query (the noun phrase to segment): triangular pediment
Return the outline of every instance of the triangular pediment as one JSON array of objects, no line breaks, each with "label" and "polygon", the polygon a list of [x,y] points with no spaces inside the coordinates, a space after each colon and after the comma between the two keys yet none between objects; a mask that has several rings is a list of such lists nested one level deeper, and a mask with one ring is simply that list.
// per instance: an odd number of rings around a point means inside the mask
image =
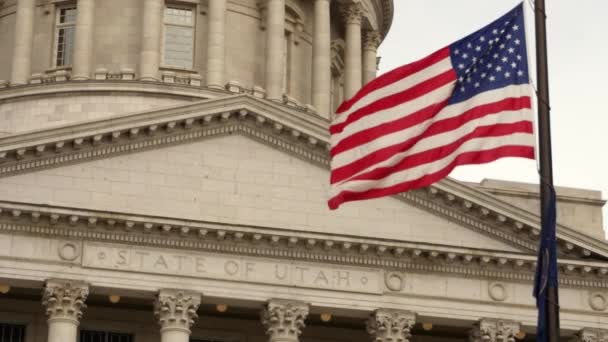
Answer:
[{"label": "triangular pediment", "polygon": [[[304,231],[324,231],[339,234],[370,234],[375,237],[407,240],[437,244],[476,247],[533,254],[538,242],[539,217],[462,183],[447,179],[427,189],[406,193],[390,198],[350,205],[332,214],[326,210],[324,198],[328,164],[327,145],[327,121],[312,114],[244,95],[239,95],[172,108],[86,122],[48,130],[26,133],[0,138],[0,182],[5,188],[2,193],[7,194],[21,185],[9,185],[11,181],[28,183],[35,179],[41,191],[50,191],[40,182],[45,176],[88,175],[98,173],[110,163],[129,166],[122,172],[114,171],[117,178],[129,176],[130,186],[115,189],[131,197],[133,208],[159,205],[151,195],[140,199],[132,198],[144,188],[153,184],[136,185],[140,174],[154,173],[135,161],[142,157],[157,161],[158,168],[175,166],[173,158],[205,158],[201,151],[215,150],[229,169],[233,169],[234,177],[219,189],[224,198],[232,190],[239,188],[239,200],[232,199],[234,212],[225,212],[222,218],[226,222],[242,217],[270,227],[287,227]],[[243,146],[255,146],[259,153],[273,155],[265,164],[253,157],[250,163],[261,169],[278,171],[264,177],[277,177],[274,187],[253,183],[249,188],[235,179],[240,157],[234,153],[244,150]],[[560,250],[571,257],[608,257],[608,248],[605,242],[585,235],[566,227],[559,227]],[[226,209],[219,203],[205,207],[192,199],[207,200],[203,195],[191,197],[193,203],[173,208],[173,215],[195,215],[191,218],[223,222],[216,214]],[[58,189],[46,196],[33,194],[23,201],[35,203],[52,198],[68,198],[79,189],[75,184],[62,190]],[[302,214],[290,207],[290,201],[302,201],[301,206],[312,205],[310,214]],[[170,197],[187,196],[173,191],[161,192],[157,191],[157,196],[170,205]],[[284,198],[256,198],[256,193],[283,193]],[[290,161],[291,165],[280,171],[281,166],[273,158]],[[174,182],[186,182],[187,177],[169,173]],[[203,182],[205,168],[191,172]],[[316,176],[301,179],[297,177],[299,171],[312,173]],[[288,177],[298,191],[294,191],[287,185],[280,186]],[[279,174],[289,169],[293,174],[281,181]],[[109,205],[115,205],[111,196],[105,198]],[[88,203],[86,195],[77,204]],[[94,182],[86,186],[105,186]],[[15,200],[9,195],[4,195],[5,200]],[[154,176],[149,174],[149,181],[154,183]],[[409,232],[406,239],[401,234]],[[118,210],[114,206],[106,210]],[[262,204],[266,206],[251,210]],[[246,172],[239,177],[247,177]]]}]

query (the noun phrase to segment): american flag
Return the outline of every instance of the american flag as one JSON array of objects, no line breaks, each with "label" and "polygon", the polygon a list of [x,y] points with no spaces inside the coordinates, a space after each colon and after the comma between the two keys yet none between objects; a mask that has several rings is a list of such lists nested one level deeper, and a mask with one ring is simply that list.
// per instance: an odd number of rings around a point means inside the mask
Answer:
[{"label": "american flag", "polygon": [[416,62],[400,67],[381,76],[367,84],[353,97],[340,105],[330,128],[331,138],[331,190],[328,206],[334,210],[344,202],[381,197],[427,186],[445,177],[458,165],[487,163],[503,157],[521,157],[534,159],[534,138],[524,22],[523,3],[502,17],[474,33]]}]

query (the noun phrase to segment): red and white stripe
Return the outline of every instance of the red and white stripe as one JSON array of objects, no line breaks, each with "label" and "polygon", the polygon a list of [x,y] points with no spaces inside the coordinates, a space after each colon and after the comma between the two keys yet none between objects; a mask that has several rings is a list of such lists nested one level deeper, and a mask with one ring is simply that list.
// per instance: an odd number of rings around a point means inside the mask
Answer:
[{"label": "red and white stripe", "polygon": [[534,141],[530,89],[529,84],[509,86],[481,93],[463,102],[447,105],[456,85],[456,74],[451,63],[449,48],[445,48],[417,62],[401,67],[379,77],[365,86],[351,99],[341,105],[330,128],[331,138],[331,192],[328,204],[332,210],[349,201],[374,198],[427,186],[447,176],[456,165],[486,163],[502,157],[522,157],[534,159]]}]

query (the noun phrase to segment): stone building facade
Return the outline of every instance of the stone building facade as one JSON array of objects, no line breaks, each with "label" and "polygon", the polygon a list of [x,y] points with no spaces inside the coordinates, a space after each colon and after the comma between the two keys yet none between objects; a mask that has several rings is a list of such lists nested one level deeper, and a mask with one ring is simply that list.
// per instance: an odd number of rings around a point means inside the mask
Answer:
[{"label": "stone building facade", "polygon": [[[534,340],[536,311],[531,294],[539,232],[538,195],[532,185],[489,180],[475,185],[447,179],[430,187],[388,198],[349,204],[332,213],[327,209],[329,117],[338,103],[376,76],[377,48],[391,26],[393,6],[389,0],[0,0],[0,163],[0,342],[188,342],[408,341],[421,342]],[[603,237],[601,209],[605,202],[596,191],[562,188],[558,190],[562,336],[579,341],[608,341],[608,244]]]}]

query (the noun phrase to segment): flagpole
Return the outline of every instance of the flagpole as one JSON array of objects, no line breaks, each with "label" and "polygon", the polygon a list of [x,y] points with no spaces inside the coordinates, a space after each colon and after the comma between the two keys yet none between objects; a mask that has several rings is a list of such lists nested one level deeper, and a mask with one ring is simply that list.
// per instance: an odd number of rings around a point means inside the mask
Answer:
[{"label": "flagpole", "polygon": [[[545,0],[535,0],[535,18],[537,73],[538,91],[537,90],[539,147],[541,212],[541,226],[545,228],[545,223],[548,219],[549,208],[547,207],[551,205],[550,194],[553,185],[552,159],[550,125],[550,109],[548,79],[547,47],[546,34],[546,23]],[[546,325],[548,329],[548,342],[558,342],[560,335],[558,292],[557,287],[547,287],[547,308],[548,308]]]}]

